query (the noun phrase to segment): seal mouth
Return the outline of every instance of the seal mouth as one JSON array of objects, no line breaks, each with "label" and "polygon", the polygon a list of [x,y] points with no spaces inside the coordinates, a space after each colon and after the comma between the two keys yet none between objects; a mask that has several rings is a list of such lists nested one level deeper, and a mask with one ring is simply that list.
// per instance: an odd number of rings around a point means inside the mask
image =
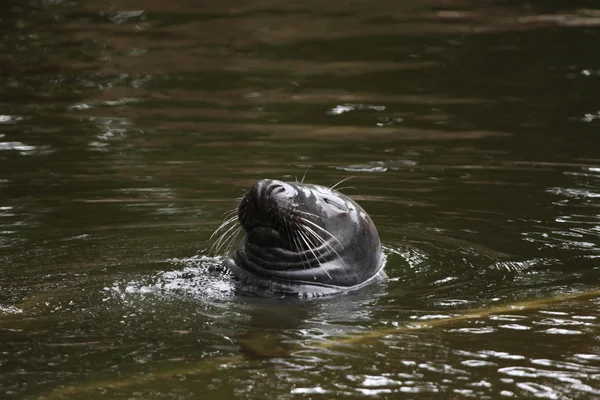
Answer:
[{"label": "seal mouth", "polygon": [[255,225],[249,230],[243,229],[246,231],[249,241],[256,244],[269,247],[277,247],[288,248],[289,241],[284,237],[282,235],[275,227],[263,225]]}]

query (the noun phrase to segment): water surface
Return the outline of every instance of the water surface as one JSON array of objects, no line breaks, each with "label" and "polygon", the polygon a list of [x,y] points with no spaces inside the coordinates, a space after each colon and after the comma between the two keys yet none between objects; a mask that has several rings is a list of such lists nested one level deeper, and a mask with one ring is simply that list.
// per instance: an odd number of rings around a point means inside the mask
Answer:
[{"label": "water surface", "polygon": [[[106,1],[11,1],[0,4],[0,392],[3,398],[108,398],[112,399],[273,398],[511,398],[586,399],[600,396],[599,284],[600,270],[600,67],[600,8],[592,1],[528,3],[456,1],[283,2]],[[329,186],[351,175],[343,190],[367,210],[377,226],[387,255],[387,280],[347,295],[308,300],[239,295],[231,278],[219,270],[222,254],[210,254],[210,236],[246,189],[258,178],[298,180],[305,174],[310,182]]]}]

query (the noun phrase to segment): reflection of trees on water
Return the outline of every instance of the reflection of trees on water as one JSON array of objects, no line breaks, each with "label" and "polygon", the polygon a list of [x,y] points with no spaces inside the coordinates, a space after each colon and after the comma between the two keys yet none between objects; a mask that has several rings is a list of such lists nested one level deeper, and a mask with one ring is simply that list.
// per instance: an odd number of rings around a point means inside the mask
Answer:
[{"label": "reflection of trees on water", "polygon": [[88,44],[75,41],[67,35],[61,34],[63,22],[62,9],[52,3],[28,2],[9,0],[0,3],[0,62],[2,72],[0,82],[1,101],[5,102],[6,109],[14,109],[17,105],[34,106],[29,109],[51,108],[55,105],[78,98],[88,89],[78,84],[77,74],[83,71],[76,66],[79,60],[93,57],[94,47]]},{"label": "reflection of trees on water", "polygon": [[[524,113],[523,105],[561,99],[557,96],[538,96],[556,77],[547,67],[562,58],[574,64],[590,45],[595,37],[574,33],[570,27],[600,25],[600,15],[574,2],[562,6],[509,4],[505,2],[445,1],[340,1],[280,2],[264,0],[219,2],[123,0],[110,5],[103,1],[30,3],[24,6],[13,0],[0,4],[3,19],[0,60],[4,61],[5,79],[0,85],[5,101],[27,103],[65,116],[72,121],[90,120],[100,132],[95,150],[104,151],[102,146],[120,140],[125,125],[157,129],[268,136],[350,138],[376,136],[380,139],[401,137],[407,140],[472,139],[505,135],[506,128],[489,124],[501,108],[507,126],[524,125],[540,119],[536,108]],[[147,136],[135,143],[136,148],[165,146],[161,138]],[[531,57],[531,43],[548,43],[547,49]],[[343,104],[353,110],[337,116],[329,112]],[[513,82],[529,83],[517,88]]]},{"label": "reflection of trees on water", "polygon": [[[465,43],[465,36],[513,31],[519,32],[542,28],[600,24],[600,15],[571,2],[563,8],[535,4],[528,6],[468,1],[421,1],[397,2],[388,0],[311,2],[237,1],[224,2],[156,1],[126,0],[107,5],[105,1],[85,1],[78,4],[58,1],[25,4],[12,0],[1,4],[6,37],[0,41],[7,79],[7,92],[14,96],[56,97],[59,93],[72,99],[80,92],[92,97],[87,103],[117,102],[126,99],[175,100],[192,96],[190,107],[170,107],[164,104],[150,111],[149,117],[169,115],[190,121],[196,112],[210,120],[222,121],[233,116],[244,122],[281,120],[274,112],[266,113],[263,106],[283,103],[295,107],[304,105],[310,93],[311,100],[328,102],[367,104],[376,95],[410,95],[422,102],[423,88],[464,80],[464,76],[451,77],[456,63],[477,58],[487,44]],[[222,116],[217,108],[228,103],[230,115]],[[249,104],[255,106],[244,110],[235,109]]]}]

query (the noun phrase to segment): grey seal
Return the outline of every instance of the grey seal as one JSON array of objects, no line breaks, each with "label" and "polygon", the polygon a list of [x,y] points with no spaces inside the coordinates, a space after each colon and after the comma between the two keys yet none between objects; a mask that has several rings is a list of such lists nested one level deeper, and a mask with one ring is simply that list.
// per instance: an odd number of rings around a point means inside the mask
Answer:
[{"label": "grey seal", "polygon": [[238,248],[223,263],[240,282],[269,291],[302,296],[321,296],[360,288],[382,274],[385,259],[377,230],[369,215],[351,198],[333,189],[323,186],[295,182],[291,183],[267,179],[257,181],[243,197],[237,210],[237,219],[245,235]]}]

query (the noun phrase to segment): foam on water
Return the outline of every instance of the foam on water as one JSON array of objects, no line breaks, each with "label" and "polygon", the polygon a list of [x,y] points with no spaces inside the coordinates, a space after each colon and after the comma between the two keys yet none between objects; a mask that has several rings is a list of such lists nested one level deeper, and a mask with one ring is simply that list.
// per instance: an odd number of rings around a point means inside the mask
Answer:
[{"label": "foam on water", "polygon": [[116,281],[109,287],[103,288],[109,295],[105,300],[116,298],[126,301],[134,297],[150,295],[166,297],[189,297],[207,299],[226,299],[233,295],[234,286],[229,275],[222,268],[223,257],[194,256],[189,258],[174,258],[166,261],[184,268],[160,272],[151,276],[138,279]]}]

